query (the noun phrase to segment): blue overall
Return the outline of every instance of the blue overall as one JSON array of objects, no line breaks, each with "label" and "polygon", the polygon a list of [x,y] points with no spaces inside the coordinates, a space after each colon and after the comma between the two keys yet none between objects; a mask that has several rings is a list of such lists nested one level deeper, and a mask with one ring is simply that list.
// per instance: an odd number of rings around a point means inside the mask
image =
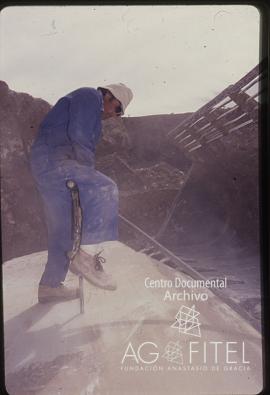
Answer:
[{"label": "blue overall", "polygon": [[95,170],[95,149],[101,135],[101,113],[103,104],[102,93],[93,88],[80,88],[61,98],[52,108],[41,123],[36,139],[31,149],[31,169],[43,202],[48,234],[48,259],[40,284],[56,287],[65,279],[68,269],[69,262],[66,253],[73,247],[72,222],[72,202],[70,192],[66,186],[66,180],[73,179],[77,184],[79,189],[82,212],[82,244],[95,244],[105,241],[118,240],[118,187],[110,178]]}]

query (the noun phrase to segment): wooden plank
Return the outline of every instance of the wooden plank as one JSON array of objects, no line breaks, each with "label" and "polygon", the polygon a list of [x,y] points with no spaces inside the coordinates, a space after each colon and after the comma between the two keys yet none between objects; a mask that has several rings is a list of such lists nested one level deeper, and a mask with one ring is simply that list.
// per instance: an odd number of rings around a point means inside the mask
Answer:
[{"label": "wooden plank", "polygon": [[197,140],[193,139],[195,140],[193,140],[189,143],[184,146],[185,148],[191,145],[192,145],[192,144],[197,142]]},{"label": "wooden plank", "polygon": [[185,129],[184,130],[179,133],[179,134],[174,137],[174,139],[177,139],[181,136],[186,132],[188,131]]},{"label": "wooden plank", "polygon": [[210,126],[205,132],[200,135],[199,140],[200,141],[204,139],[207,135],[212,133],[213,131],[217,131],[217,129],[211,125]]},{"label": "wooden plank", "polygon": [[225,112],[218,117],[217,116],[217,120],[218,120],[224,117],[225,116],[230,114],[236,110],[240,108],[239,107],[238,105],[235,105],[235,107],[227,109]]},{"label": "wooden plank", "polygon": [[254,121],[252,120],[250,120],[242,124],[238,125],[237,126],[233,128],[228,131],[230,133],[236,130],[238,130],[252,123],[254,123]]},{"label": "wooden plank", "polygon": [[216,130],[220,130],[224,129],[224,123],[219,119],[218,121],[216,117],[216,111],[214,114],[213,112],[210,114],[205,114],[205,117]]},{"label": "wooden plank", "polygon": [[207,127],[211,126],[211,123],[206,119],[208,118],[205,118],[207,122],[204,126],[197,129],[196,132],[198,133],[204,131]]},{"label": "wooden plank", "polygon": [[223,133],[220,132],[212,136],[211,137],[211,138],[206,140],[206,144],[207,144],[215,140],[219,139],[224,136]]},{"label": "wooden plank", "polygon": [[244,87],[241,89],[244,93],[245,92],[250,88],[261,81],[267,77],[265,76],[267,76],[265,72],[262,72],[261,74],[257,76],[254,80],[249,83]]},{"label": "wooden plank", "polygon": [[200,144],[196,145],[197,146],[190,148],[192,149],[187,150],[190,152],[192,152],[202,147],[202,146],[203,145]]},{"label": "wooden plank", "polygon": [[202,117],[201,117],[194,122],[189,125],[189,127],[192,127],[196,125],[196,124],[204,119],[203,115]]},{"label": "wooden plank", "polygon": [[244,117],[248,117],[250,119],[247,114],[243,113],[241,115],[236,118],[233,119],[229,121],[224,124],[224,127],[226,127],[226,126],[238,121]]},{"label": "wooden plank", "polygon": [[[232,102],[234,101],[229,97],[228,96],[227,94],[224,99],[217,104],[219,105],[214,106],[212,111],[222,109],[227,105]],[[234,85],[230,85],[228,88],[232,87]]]},{"label": "wooden plank", "polygon": [[190,134],[186,136],[179,141],[177,142],[180,143],[184,141],[188,138],[192,137]]},{"label": "wooden plank", "polygon": [[243,112],[248,113],[253,120],[257,122],[258,120],[258,103],[252,98],[244,92],[237,92],[233,91],[230,93],[230,97],[236,102]]},{"label": "wooden plank", "polygon": [[233,111],[228,112],[225,114],[224,115],[222,119],[223,123],[223,127],[220,128],[224,131],[227,129],[226,125],[230,123],[228,122],[233,122],[238,120],[236,119],[241,119],[241,117],[244,117],[244,113],[248,120],[252,118],[247,114],[243,112],[241,108],[237,105],[236,106]]},{"label": "wooden plank", "polygon": [[[195,133],[197,135],[200,135],[200,130],[206,127],[208,121],[204,118],[206,117],[201,117],[201,119],[197,122],[193,123],[193,124],[188,126],[185,130],[195,137]],[[198,125],[198,123],[199,121],[200,125]]]}]

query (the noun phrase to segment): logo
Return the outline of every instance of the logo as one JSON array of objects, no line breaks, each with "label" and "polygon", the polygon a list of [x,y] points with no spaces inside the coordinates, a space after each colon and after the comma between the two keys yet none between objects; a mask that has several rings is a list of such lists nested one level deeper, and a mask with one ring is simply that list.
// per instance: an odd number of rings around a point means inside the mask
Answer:
[{"label": "logo", "polygon": [[121,362],[123,364],[127,358],[131,359],[132,360],[138,364],[140,362],[146,364],[152,364],[156,362],[159,356],[159,352],[156,351],[158,347],[154,342],[148,341],[147,342],[143,342],[138,348],[139,349],[135,350],[131,342],[129,342]]},{"label": "logo", "polygon": [[200,325],[198,318],[197,318],[200,313],[195,310],[195,306],[193,304],[192,308],[189,308],[185,306],[182,306],[179,310],[176,316],[175,315],[176,321],[170,327],[178,329],[179,333],[187,334],[192,336],[201,337]]},{"label": "logo", "polygon": [[[161,342],[157,343],[150,340],[139,343],[130,341],[127,345],[122,355],[121,366],[121,370],[126,372],[131,371],[150,371],[157,372],[166,370],[171,371],[211,371],[215,372],[221,369],[225,371],[246,371],[250,370],[250,362],[246,356],[246,351],[245,342],[230,340],[225,341],[218,339],[204,341],[192,339],[180,345],[181,340],[178,339],[175,341],[167,339],[165,343]],[[186,306],[182,305],[175,317],[175,322],[170,327],[176,329],[180,333],[201,338],[200,323],[198,318],[200,314],[196,309],[194,305],[190,308]],[[164,359],[168,362],[166,365]]]},{"label": "logo", "polygon": [[176,342],[170,341],[165,348],[165,351],[163,355],[161,356],[164,358],[169,362],[181,365],[183,365],[183,359],[182,348],[179,344],[179,341]]}]

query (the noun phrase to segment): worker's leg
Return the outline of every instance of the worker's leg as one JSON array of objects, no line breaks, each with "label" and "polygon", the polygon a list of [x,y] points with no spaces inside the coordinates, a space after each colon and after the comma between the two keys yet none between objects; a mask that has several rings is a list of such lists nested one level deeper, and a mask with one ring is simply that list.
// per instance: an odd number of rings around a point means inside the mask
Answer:
[{"label": "worker's leg", "polygon": [[63,175],[63,171],[56,166],[56,169],[49,159],[49,150],[47,145],[42,143],[42,138],[37,140],[37,144],[32,146],[30,162],[32,173],[41,196],[43,203],[45,218],[47,224],[48,246],[48,259],[40,283],[38,290],[38,299],[40,303],[45,303],[60,300],[69,300],[78,297],[78,289],[70,287],[68,288],[61,284],[64,280],[69,266],[69,262],[66,253],[72,248],[71,231],[71,203],[70,194],[66,187]]},{"label": "worker's leg", "polygon": [[88,175],[87,179],[84,177],[79,177],[75,180],[78,185],[80,193],[80,200],[83,214],[82,229],[82,235],[81,244],[94,244],[118,239],[118,189],[116,184],[110,178],[99,172],[94,170]]},{"label": "worker's leg", "polygon": [[80,201],[82,209],[82,238],[81,242],[84,246],[89,245],[96,247],[99,242],[100,250],[93,251],[89,255],[84,249],[80,249],[70,266],[70,269],[73,273],[80,274],[91,283],[98,287],[108,290],[115,290],[117,285],[112,276],[104,269],[102,264],[107,260],[101,254],[103,247],[100,243],[105,244],[109,241],[112,243],[118,239],[118,189],[115,183],[109,178],[93,169],[84,174],[82,172],[78,175],[73,173],[72,177],[76,182],[78,186],[80,194]]},{"label": "worker's leg", "polygon": [[47,227],[48,241],[48,258],[46,266],[39,284],[55,287],[64,281],[68,270],[69,262],[66,253],[72,249],[71,217],[72,209],[71,205],[70,192],[64,188],[54,189],[50,189],[49,180],[48,181],[47,188],[41,190]]},{"label": "worker's leg", "polygon": [[40,283],[44,285],[56,286],[65,279],[69,263],[66,254],[72,247],[71,220],[71,214],[72,210],[70,193],[66,187],[66,180],[73,179],[78,185],[83,218],[82,223],[82,244],[94,244],[109,240],[117,240],[118,236],[118,190],[116,185],[112,180],[101,173],[85,166],[74,166],[71,168],[60,167],[38,176],[37,178],[39,190],[43,199],[48,233],[48,260]]}]

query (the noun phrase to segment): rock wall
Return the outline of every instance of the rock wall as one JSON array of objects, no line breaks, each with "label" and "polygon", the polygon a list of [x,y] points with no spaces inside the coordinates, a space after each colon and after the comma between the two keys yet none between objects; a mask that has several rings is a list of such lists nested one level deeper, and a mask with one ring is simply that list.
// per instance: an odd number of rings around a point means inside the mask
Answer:
[{"label": "rock wall", "polygon": [[30,171],[28,158],[29,154],[29,150],[41,120],[50,109],[50,105],[42,99],[35,99],[29,95],[24,93],[17,93],[9,89],[5,82],[0,82],[0,99],[1,105],[0,109],[1,151],[1,215],[2,249],[3,260],[46,249],[47,241],[46,227],[44,221],[41,202],[38,192],[35,187]]}]

